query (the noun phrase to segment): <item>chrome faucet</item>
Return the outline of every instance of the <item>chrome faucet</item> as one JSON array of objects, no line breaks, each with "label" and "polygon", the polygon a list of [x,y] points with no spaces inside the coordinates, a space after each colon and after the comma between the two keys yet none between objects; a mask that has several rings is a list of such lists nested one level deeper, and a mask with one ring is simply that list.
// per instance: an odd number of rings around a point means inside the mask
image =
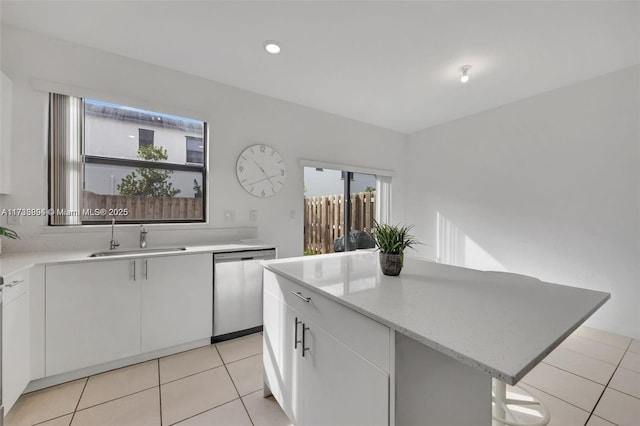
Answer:
[{"label": "chrome faucet", "polygon": [[114,234],[115,218],[112,218],[111,237],[111,239],[109,247],[110,250],[115,250],[119,245],[119,244],[114,238]]},{"label": "chrome faucet", "polygon": [[146,237],[148,232],[146,230],[144,226],[144,225],[141,224],[140,227],[140,248],[146,248],[147,244],[147,242]]}]

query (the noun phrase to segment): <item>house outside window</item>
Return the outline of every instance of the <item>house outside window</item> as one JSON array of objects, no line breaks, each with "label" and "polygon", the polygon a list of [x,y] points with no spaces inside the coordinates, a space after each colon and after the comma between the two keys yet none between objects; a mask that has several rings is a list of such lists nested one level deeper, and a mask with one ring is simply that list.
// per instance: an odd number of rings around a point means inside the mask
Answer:
[{"label": "house outside window", "polygon": [[[109,223],[114,217],[118,223],[161,223],[205,221],[206,188],[206,123],[199,120],[88,99],[81,99],[52,94],[50,106],[50,142],[52,157],[50,168],[50,208],[60,208],[60,203],[65,208],[78,211],[77,218],[60,218],[55,215],[49,220],[51,225],[91,224]],[[70,119],[65,114],[78,121],[82,130],[77,132],[79,141],[74,142],[67,133],[55,135],[56,127],[63,127]],[[76,110],[65,111],[55,97],[70,98],[82,106]],[[185,139],[196,141],[199,155],[185,153]],[[56,152],[72,152],[61,156],[71,159],[79,149],[79,161],[55,161]],[[75,184],[74,175],[80,175],[80,182]]]}]

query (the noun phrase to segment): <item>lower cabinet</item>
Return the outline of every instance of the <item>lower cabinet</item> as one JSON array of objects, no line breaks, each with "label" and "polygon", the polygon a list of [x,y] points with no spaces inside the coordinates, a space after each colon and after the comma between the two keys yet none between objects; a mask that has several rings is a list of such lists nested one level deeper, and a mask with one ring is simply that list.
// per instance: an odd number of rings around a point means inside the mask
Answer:
[{"label": "lower cabinet", "polygon": [[294,425],[301,425],[305,423],[301,420],[302,403],[299,398],[302,391],[301,356],[298,348],[301,344],[300,326],[302,322],[296,311],[266,290],[263,297],[263,354],[264,380],[268,385],[274,397]]},{"label": "lower cabinet", "polygon": [[2,404],[5,408],[5,413],[9,411],[28,384],[30,376],[29,335],[28,283],[28,275],[25,271],[4,277],[5,288],[2,295],[2,363],[3,367],[2,376]]},{"label": "lower cabinet", "polygon": [[153,257],[140,259],[96,261],[73,264],[50,265],[46,267],[45,313],[45,375],[49,376],[117,360],[139,354],[211,337],[212,321],[212,254],[201,254]]},{"label": "lower cabinet", "polygon": [[91,366],[134,355],[140,352],[140,288],[135,276],[133,260],[115,260],[46,266],[45,279],[45,375],[49,376]]},{"label": "lower cabinet", "polygon": [[376,367],[313,322],[303,322],[307,351],[302,362],[303,369],[304,391],[299,395],[303,402],[303,425],[387,425],[389,412],[389,375]]},{"label": "lower cabinet", "polygon": [[173,346],[212,336],[213,286],[213,263],[211,254],[189,255],[151,258],[142,260],[141,295],[141,351],[146,352]]},{"label": "lower cabinet", "polygon": [[[347,309],[327,299],[269,271],[265,271],[264,318],[264,338],[263,359],[266,384],[294,425],[389,425],[389,371],[379,367],[357,351],[358,346],[374,352],[372,358],[376,358],[376,353],[389,353],[389,329],[357,313],[342,311]],[[358,342],[351,346],[349,341],[341,341],[335,334],[349,335],[349,328],[359,331],[371,327],[371,336],[386,333],[387,339],[382,339],[376,344]],[[293,300],[287,300],[284,296],[293,293],[299,294]],[[352,314],[358,316],[357,325],[350,322]],[[287,302],[301,300],[294,308]]]}]

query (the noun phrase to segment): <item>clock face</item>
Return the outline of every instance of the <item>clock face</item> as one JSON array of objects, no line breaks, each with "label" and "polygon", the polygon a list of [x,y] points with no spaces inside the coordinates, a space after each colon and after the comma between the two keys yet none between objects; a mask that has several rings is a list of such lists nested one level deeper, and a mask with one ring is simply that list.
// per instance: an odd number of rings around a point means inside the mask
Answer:
[{"label": "clock face", "polygon": [[278,152],[270,146],[262,144],[257,144],[248,147],[241,153],[237,160],[236,171],[239,182],[246,191],[255,196],[260,197],[268,197],[274,195],[283,187],[286,177],[286,166],[284,161]]}]

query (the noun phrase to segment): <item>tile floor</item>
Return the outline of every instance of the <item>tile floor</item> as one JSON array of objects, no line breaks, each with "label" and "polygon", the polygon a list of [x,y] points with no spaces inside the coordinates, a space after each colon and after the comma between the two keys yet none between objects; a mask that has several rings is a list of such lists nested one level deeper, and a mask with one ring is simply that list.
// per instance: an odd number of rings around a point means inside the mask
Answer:
[{"label": "tile floor", "polygon": [[23,395],[5,418],[5,426],[39,425],[44,426],[59,426],[80,425],[93,426],[110,425],[117,426],[176,425],[184,426],[217,425],[232,426],[290,425],[289,420],[272,397],[265,399],[262,395],[262,334],[256,334],[107,372]]},{"label": "tile floor", "polygon": [[[139,426],[150,425],[212,425],[237,426],[286,425],[290,423],[273,398],[262,398],[262,335],[257,334],[130,366],[23,395],[6,418],[6,426],[38,425],[47,426],[91,425]],[[640,341],[582,326],[523,379],[519,384],[543,402],[551,411],[551,426],[640,426]],[[516,414],[520,420],[534,420],[537,414],[524,410]],[[517,394],[518,390],[509,388],[509,394]]]},{"label": "tile floor", "polygon": [[[522,379],[519,385],[541,400],[549,409],[551,416],[550,426],[571,426],[576,425],[599,426],[640,426],[640,341],[584,326],[577,330],[527,375]],[[538,417],[538,413],[528,413],[524,410],[516,416],[522,421],[531,421]],[[511,392],[519,399],[517,389]]]}]

